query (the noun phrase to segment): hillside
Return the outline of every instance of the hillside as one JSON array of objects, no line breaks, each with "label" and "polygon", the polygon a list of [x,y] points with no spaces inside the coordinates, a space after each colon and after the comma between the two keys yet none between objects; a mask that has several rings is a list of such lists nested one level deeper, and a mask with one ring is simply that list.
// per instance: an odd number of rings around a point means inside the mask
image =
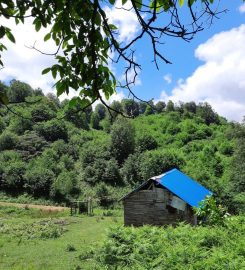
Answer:
[{"label": "hillside", "polygon": [[150,106],[144,103],[139,103],[128,99],[111,103],[113,108],[133,117],[126,119],[115,114],[111,116],[102,104],[97,105],[95,109],[87,108],[84,112],[78,103],[72,109],[67,101],[60,102],[52,93],[44,96],[39,88],[35,90],[25,83],[13,80],[8,87],[1,83],[0,91],[6,92],[11,103],[7,106],[0,107],[0,188],[6,195],[17,196],[28,194],[37,199],[43,199],[61,203],[76,198],[84,198],[91,196],[98,199],[98,203],[102,205],[109,205],[133,187],[150,177],[161,173],[174,167],[179,168],[214,192],[219,202],[228,207],[230,211],[238,211],[243,209],[243,182],[242,174],[236,175],[236,183],[240,183],[234,189],[234,161],[238,155],[236,143],[238,131],[242,129],[242,125],[231,123],[216,114],[208,104],[182,103],[178,104],[159,102]]}]

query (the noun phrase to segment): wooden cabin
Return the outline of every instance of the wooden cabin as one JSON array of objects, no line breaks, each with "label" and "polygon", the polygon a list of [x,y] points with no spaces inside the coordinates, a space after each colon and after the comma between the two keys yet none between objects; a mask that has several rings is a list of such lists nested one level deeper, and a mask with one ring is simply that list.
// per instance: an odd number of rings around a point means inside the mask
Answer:
[{"label": "wooden cabin", "polygon": [[198,205],[205,197],[212,194],[211,192],[178,170],[174,169],[159,176],[153,177],[131,192],[122,198],[124,209],[124,223],[126,227],[132,225],[137,226],[141,226],[145,224],[158,225],[164,225],[171,224],[173,225],[181,221],[184,221],[193,225],[196,225],[196,217],[194,214],[193,207]]}]

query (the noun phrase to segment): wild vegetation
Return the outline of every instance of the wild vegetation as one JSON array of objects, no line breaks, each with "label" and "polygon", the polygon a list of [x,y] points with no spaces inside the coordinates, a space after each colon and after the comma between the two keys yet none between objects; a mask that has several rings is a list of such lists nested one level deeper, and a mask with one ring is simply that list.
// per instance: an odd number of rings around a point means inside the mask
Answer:
[{"label": "wild vegetation", "polygon": [[244,269],[245,265],[244,260],[245,253],[243,235],[245,231],[244,224],[244,217],[230,219],[227,223],[225,227],[216,226],[212,227],[192,227],[189,225],[181,224],[176,228],[170,227],[162,228],[147,226],[139,228],[128,228],[116,226],[109,232],[108,237],[101,248],[97,259],[101,264],[100,269],[138,269],[142,270],[155,269],[163,270],[188,269],[210,269],[221,270],[226,269],[235,270]]},{"label": "wild vegetation", "polygon": [[6,194],[19,198],[22,203],[33,199],[46,200],[58,203],[65,203],[76,198],[82,199],[92,195],[101,206],[108,206],[128,191],[151,176],[157,175],[174,167],[179,168],[186,173],[214,192],[218,202],[227,207],[231,213],[244,211],[244,167],[242,166],[244,154],[244,124],[232,123],[216,114],[208,103],[196,104],[192,102],[175,104],[170,101],[166,104],[162,102],[146,104],[129,99],[125,99],[120,102],[115,101],[110,105],[117,110],[131,117],[131,119],[124,118],[117,114],[109,114],[104,105],[99,103],[93,110],[91,106],[82,111],[80,105],[71,108],[67,100],[61,102],[52,94],[43,95],[42,91],[19,81],[13,80],[8,86],[1,83],[0,88],[8,97],[12,104],[0,106],[0,186],[2,199],[6,201]]},{"label": "wild vegetation", "polygon": [[0,207],[0,268],[8,270],[45,270],[50,269],[54,270],[65,269],[69,270],[94,269],[102,270],[107,269],[139,269],[143,270],[154,269],[168,269],[172,270],[181,269],[210,269],[221,270],[225,269],[236,270],[244,269],[245,251],[243,237],[245,230],[244,216],[227,218],[223,225],[190,227],[190,225],[180,224],[175,228],[171,226],[163,227],[144,226],[139,228],[127,227],[122,227],[122,211],[118,210],[102,210],[96,209],[95,216],[69,216],[69,212],[51,212],[42,210],[23,208]]}]

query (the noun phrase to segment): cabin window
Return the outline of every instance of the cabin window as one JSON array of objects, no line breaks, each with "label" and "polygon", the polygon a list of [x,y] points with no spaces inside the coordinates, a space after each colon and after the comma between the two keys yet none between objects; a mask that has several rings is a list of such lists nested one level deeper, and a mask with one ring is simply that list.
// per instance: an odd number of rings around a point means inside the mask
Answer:
[{"label": "cabin window", "polygon": [[168,211],[170,214],[174,214],[177,213],[177,209],[169,205],[166,206],[166,207]]}]

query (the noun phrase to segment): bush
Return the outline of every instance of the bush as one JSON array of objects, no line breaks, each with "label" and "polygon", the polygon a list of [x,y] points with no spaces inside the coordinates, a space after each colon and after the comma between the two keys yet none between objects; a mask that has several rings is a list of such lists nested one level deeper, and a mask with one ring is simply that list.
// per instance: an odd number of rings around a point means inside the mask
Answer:
[{"label": "bush", "polygon": [[202,224],[211,225],[215,225],[224,226],[226,221],[227,215],[226,209],[221,206],[222,205],[217,205],[217,204],[213,196],[210,196],[208,197],[200,203],[199,207],[195,208],[195,212],[198,218],[201,219],[200,222]]},{"label": "bush", "polygon": [[55,177],[54,173],[50,170],[46,168],[40,167],[32,167],[27,170],[24,176],[26,187],[29,191],[32,194],[36,197],[40,197],[41,196],[45,197],[49,197],[50,189],[50,188]]},{"label": "bush", "polygon": [[157,142],[154,137],[148,134],[144,134],[140,136],[139,136],[136,141],[136,148],[141,152],[148,150],[152,150],[156,149],[158,145]]},{"label": "bush", "polygon": [[66,230],[62,224],[57,225],[54,220],[49,219],[47,220],[43,220],[29,224],[24,223],[20,223],[16,225],[13,225],[5,223],[0,223],[0,234],[9,234],[13,236],[13,237],[17,237],[23,239],[23,240],[34,239],[55,239],[60,237]]},{"label": "bush", "polygon": [[51,191],[51,198],[52,196],[55,200],[62,201],[68,201],[73,197],[79,194],[79,190],[77,186],[77,177],[75,172],[62,171],[54,181],[52,184]]},{"label": "bush", "polygon": [[36,131],[37,131],[39,135],[44,137],[47,141],[55,141],[61,139],[65,141],[67,141],[68,137],[68,129],[67,129],[65,121],[60,120],[56,119],[52,119],[54,120],[47,121],[39,124],[34,127]]},{"label": "bush", "polygon": [[171,169],[175,168],[179,168],[184,165],[184,161],[182,157],[174,151],[158,151],[154,150],[156,151],[149,151],[145,152],[142,158],[142,160],[140,164],[140,172],[141,178],[145,180],[155,175],[159,175]]},{"label": "bush", "polygon": [[23,187],[24,181],[23,183],[23,178],[25,171],[26,164],[22,161],[14,161],[16,162],[11,162],[8,166],[4,168],[4,172],[2,176],[3,180],[3,184],[7,190],[16,191],[21,191]]},{"label": "bush", "polygon": [[244,264],[243,237],[243,227],[244,217],[230,219],[226,228],[217,226],[213,227],[192,227],[189,225],[181,224],[175,228],[170,226],[163,228],[148,226],[144,226],[139,228],[118,226],[111,228],[106,239],[99,251],[95,252],[95,257],[100,265],[106,269],[130,270],[133,269],[147,270],[151,269],[162,270],[177,270],[195,269],[204,270],[211,269],[220,270],[227,269],[232,270],[236,269],[238,270],[243,269]]},{"label": "bush", "polygon": [[0,151],[7,150],[11,150],[15,148],[18,142],[18,137],[13,133],[6,131],[4,131],[0,136]]}]

